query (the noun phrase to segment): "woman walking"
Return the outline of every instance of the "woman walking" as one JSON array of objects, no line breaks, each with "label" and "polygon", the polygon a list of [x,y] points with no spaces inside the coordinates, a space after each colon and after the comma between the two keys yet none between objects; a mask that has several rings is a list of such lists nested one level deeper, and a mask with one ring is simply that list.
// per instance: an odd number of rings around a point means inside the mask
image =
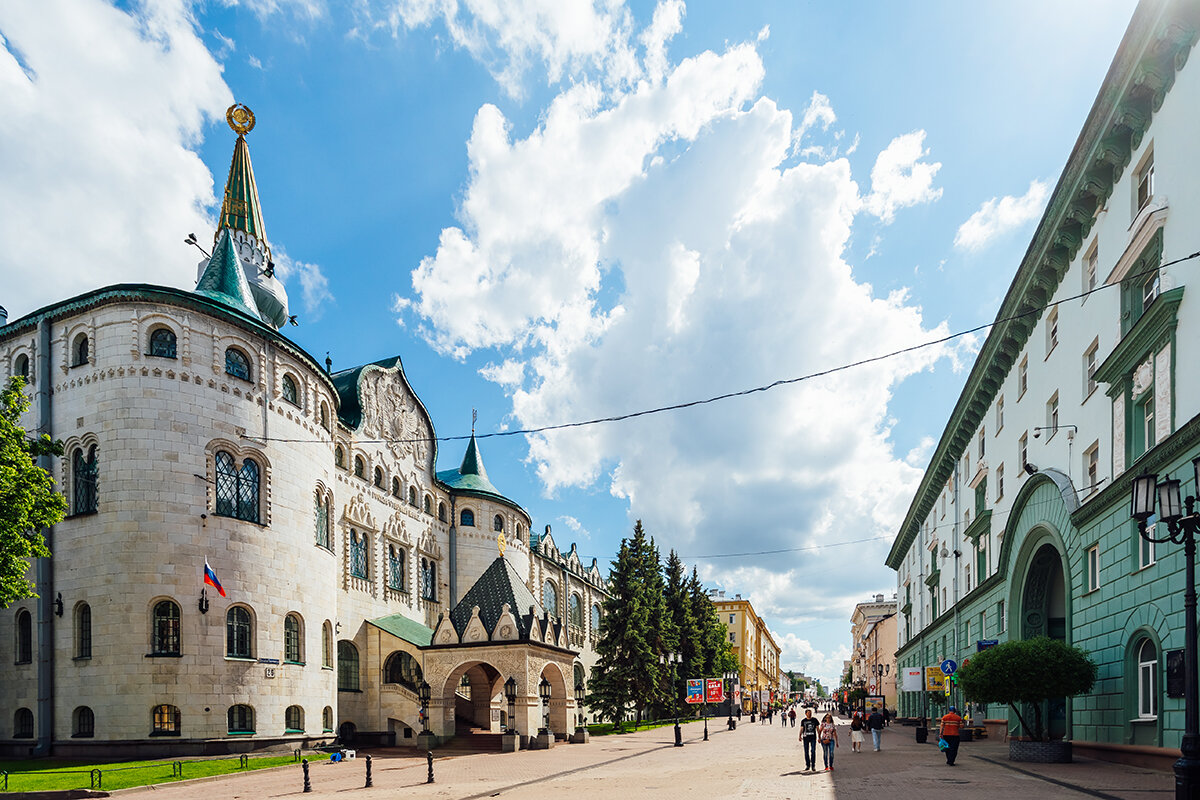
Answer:
[{"label": "woman walking", "polygon": [[833,771],[834,749],[839,745],[836,727],[831,714],[826,713],[818,729],[818,738],[822,746],[822,754],[825,771]]},{"label": "woman walking", "polygon": [[856,753],[861,752],[861,747],[864,740],[863,730],[864,726],[863,720],[859,712],[856,711],[850,723],[852,752]]}]

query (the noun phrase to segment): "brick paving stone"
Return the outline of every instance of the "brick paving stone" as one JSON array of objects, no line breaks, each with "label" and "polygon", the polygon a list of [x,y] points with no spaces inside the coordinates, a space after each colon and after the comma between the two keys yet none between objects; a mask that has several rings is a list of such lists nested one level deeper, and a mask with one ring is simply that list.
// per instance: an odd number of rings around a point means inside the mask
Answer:
[{"label": "brick paving stone", "polygon": [[[685,748],[673,748],[671,727],[618,736],[596,737],[587,746],[562,744],[549,751],[441,757],[435,763],[436,783],[427,786],[425,757],[403,750],[373,751],[373,789],[363,789],[365,766],[362,758],[342,764],[315,762],[310,766],[314,792],[308,797],[371,800],[396,797],[472,799],[494,797],[533,800],[602,796],[626,800],[643,797],[726,798],[817,800],[870,797],[882,800],[926,800],[931,797],[1043,800],[1087,796],[1128,800],[1165,800],[1173,794],[1173,775],[1083,759],[1064,765],[1008,764],[1006,744],[995,741],[962,743],[956,767],[948,767],[934,744],[916,745],[913,728],[895,727],[884,730],[882,751],[872,751],[869,737],[861,754],[850,752],[848,726],[840,724],[834,772],[805,773],[797,729],[744,724],[731,733],[718,718],[710,723],[710,741],[703,743],[700,723],[684,725]],[[291,767],[114,793],[130,799],[153,796],[158,800],[257,800],[301,794],[301,768]]]}]

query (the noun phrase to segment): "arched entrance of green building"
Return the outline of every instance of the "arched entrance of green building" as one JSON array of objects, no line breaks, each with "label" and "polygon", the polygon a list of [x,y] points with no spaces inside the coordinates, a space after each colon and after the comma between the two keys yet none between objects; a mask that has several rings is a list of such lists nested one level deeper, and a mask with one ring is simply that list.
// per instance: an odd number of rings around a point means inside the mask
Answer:
[{"label": "arched entrance of green building", "polygon": [[[1019,599],[1017,622],[1020,639],[1028,639],[1044,636],[1061,641],[1069,641],[1069,603],[1063,557],[1053,535],[1045,530],[1031,548],[1032,554],[1024,563],[1025,568],[1023,578],[1018,585]],[[1066,698],[1055,698],[1043,703],[1039,712],[1051,739],[1065,738],[1068,733],[1068,706]],[[1035,713],[1031,707],[1021,712],[1028,723],[1032,724]]]}]

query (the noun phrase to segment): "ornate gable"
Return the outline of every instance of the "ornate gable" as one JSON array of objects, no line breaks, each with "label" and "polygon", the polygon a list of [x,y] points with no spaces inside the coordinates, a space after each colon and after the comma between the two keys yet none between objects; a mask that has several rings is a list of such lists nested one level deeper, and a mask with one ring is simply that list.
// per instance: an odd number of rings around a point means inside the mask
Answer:
[{"label": "ornate gable", "polygon": [[477,605],[472,607],[472,613],[461,638],[462,643],[467,644],[479,642],[485,642],[489,640],[489,635],[480,618],[480,609]]},{"label": "ornate gable", "polygon": [[432,470],[431,454],[433,434],[423,409],[398,368],[388,369],[375,367],[365,369],[359,381],[359,391],[362,410],[362,432],[365,437],[381,439],[396,460],[408,460],[423,469]]},{"label": "ornate gable", "polygon": [[376,522],[367,505],[364,497],[361,493],[353,497],[344,512],[344,520],[349,524],[369,530],[377,530]]}]

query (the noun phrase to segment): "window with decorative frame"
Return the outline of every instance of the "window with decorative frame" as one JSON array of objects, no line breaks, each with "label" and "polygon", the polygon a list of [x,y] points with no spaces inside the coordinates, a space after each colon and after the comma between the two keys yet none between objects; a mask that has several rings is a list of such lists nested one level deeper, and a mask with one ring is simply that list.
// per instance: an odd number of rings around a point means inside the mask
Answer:
[{"label": "window with decorative frame", "polygon": [[504,524],[503,517],[498,514],[494,516],[493,523],[493,531],[498,532],[502,532],[504,529]]},{"label": "window with decorative frame", "polygon": [[398,477],[394,476],[391,482],[391,492],[392,496],[397,497],[401,497],[401,485],[400,481]]},{"label": "window with decorative frame", "polygon": [[180,608],[173,600],[161,600],[155,604],[152,611],[151,654],[161,656],[178,656],[181,652],[180,623],[181,621]]},{"label": "window with decorative frame", "polygon": [[391,544],[389,548],[388,573],[388,587],[398,591],[405,591],[405,578],[406,556],[404,548]]},{"label": "window with decorative frame", "polygon": [[251,374],[250,361],[247,355],[238,349],[231,347],[226,349],[225,354],[225,372],[232,377],[248,382],[251,381]]},{"label": "window with decorative frame", "polygon": [[408,502],[410,506],[414,507],[418,506],[417,494],[417,490],[415,486],[410,486],[409,491]]},{"label": "window with decorative frame", "polygon": [[166,327],[158,327],[151,331],[149,338],[147,356],[174,359],[177,355],[177,341],[174,331]]},{"label": "window with decorative frame", "polygon": [[1145,638],[1139,646],[1137,651],[1138,673],[1137,689],[1138,693],[1137,713],[1138,719],[1156,719],[1158,714],[1158,652],[1155,644],[1150,638]]},{"label": "window with decorative frame", "polygon": [[368,555],[367,532],[360,533],[355,529],[351,529],[349,554],[350,562],[350,573],[353,578],[368,579]]},{"label": "window with decorative frame", "polygon": [[242,606],[233,606],[227,611],[226,620],[226,630],[227,638],[226,657],[248,659],[253,657],[253,622],[249,610]]},{"label": "window with decorative frame", "polygon": [[1097,590],[1100,586],[1099,544],[1088,547],[1086,554],[1086,569],[1087,591],[1092,591]]},{"label": "window with decorative frame", "polygon": [[322,626],[322,668],[333,668],[333,659],[332,655],[333,651],[332,643],[333,631],[331,622],[327,619]]},{"label": "window with decorative frame", "polygon": [[373,474],[373,483],[378,488],[383,489],[384,485],[384,474],[382,468],[375,466]]},{"label": "window with decorative frame", "polygon": [[304,663],[303,650],[302,621],[298,614],[288,613],[284,621],[284,661],[289,663],[300,664]]},{"label": "window with decorative frame", "polygon": [[470,509],[463,509],[460,514],[460,525],[463,527],[474,527],[475,523],[474,512]]},{"label": "window with decorative frame", "polygon": [[78,333],[73,341],[71,366],[76,367],[86,365],[90,363],[89,352],[89,341],[88,336],[84,333]]},{"label": "window with decorative frame", "polygon": [[547,580],[543,586],[543,605],[545,610],[549,613],[552,618],[559,618],[558,592],[557,587],[553,581]]},{"label": "window with decorative frame", "polygon": [[436,591],[437,587],[436,572],[436,563],[428,559],[422,558],[421,563],[421,595],[422,599],[430,601],[436,601]]},{"label": "window with decorative frame", "polygon": [[315,541],[317,545],[332,551],[331,511],[329,498],[317,489],[314,499],[315,523]]},{"label": "window with decorative frame", "polygon": [[232,454],[220,449],[214,456],[215,480],[215,515],[260,524],[260,499],[261,471],[257,462],[251,458],[245,458],[239,467]]},{"label": "window with decorative frame", "polygon": [[356,455],[353,460],[353,471],[355,476],[359,478],[365,479],[365,462],[361,455]]},{"label": "window with decorative frame", "polygon": [[1099,440],[1095,440],[1085,451],[1083,455],[1083,462],[1085,478],[1085,484],[1084,489],[1087,495],[1093,494],[1099,490]]},{"label": "window with decorative frame", "polygon": [[404,685],[414,690],[418,689],[423,681],[423,673],[419,661],[406,651],[397,651],[388,656],[384,666],[384,683]]},{"label": "window with decorative frame", "polygon": [[290,375],[286,374],[282,377],[281,386],[281,392],[283,400],[294,406],[299,406],[299,394],[296,382]]},{"label": "window with decorative frame", "polygon": [[95,444],[86,450],[82,447],[76,448],[72,456],[72,515],[95,513],[98,509],[98,450]]},{"label": "window with decorative frame", "polygon": [[30,370],[30,360],[28,355],[21,354],[16,357],[14,364],[14,375],[20,376],[28,381]]}]

